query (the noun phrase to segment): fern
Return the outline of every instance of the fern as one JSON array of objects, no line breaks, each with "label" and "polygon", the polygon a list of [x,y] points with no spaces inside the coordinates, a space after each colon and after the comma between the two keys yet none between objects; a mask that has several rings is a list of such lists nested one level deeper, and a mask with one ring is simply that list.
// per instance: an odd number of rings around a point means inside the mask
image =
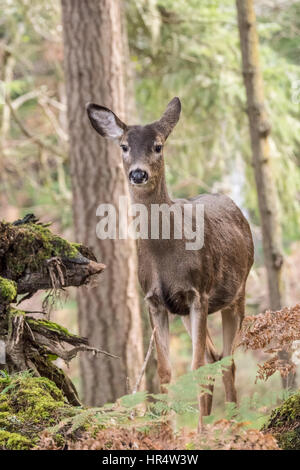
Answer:
[{"label": "fern", "polygon": [[139,405],[145,401],[149,393],[142,391],[123,396],[120,400],[121,405],[125,407],[130,409],[134,408]]},{"label": "fern", "polygon": [[[89,409],[77,408],[75,415],[66,418],[57,425],[49,430],[53,433],[61,431],[71,434],[79,429],[92,428],[97,429],[110,426],[133,427],[139,430],[145,430],[151,425],[163,422],[169,419],[170,414],[181,415],[194,415],[198,413],[197,400],[199,393],[209,393],[206,386],[212,383],[217,377],[222,375],[223,370],[231,365],[232,357],[227,357],[215,363],[206,365],[199,369],[188,373],[178,378],[175,382],[168,386],[168,394],[150,394],[143,391],[123,396],[114,403],[108,403],[102,407]],[[247,426],[261,427],[268,411],[281,400],[287,396],[287,392],[272,392],[261,397],[256,393],[251,397],[244,397],[241,401],[239,406],[233,403],[226,403],[224,417],[229,422],[242,423]],[[205,423],[210,424],[216,422],[218,417],[212,415],[205,418]]]}]

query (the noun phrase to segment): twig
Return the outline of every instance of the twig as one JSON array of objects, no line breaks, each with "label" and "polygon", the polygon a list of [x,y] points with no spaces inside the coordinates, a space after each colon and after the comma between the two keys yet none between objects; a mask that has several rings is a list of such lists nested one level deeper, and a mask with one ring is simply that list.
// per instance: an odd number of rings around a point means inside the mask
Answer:
[{"label": "twig", "polygon": [[150,341],[148,349],[142,368],[132,393],[134,394],[137,392],[142,380],[142,378],[145,372],[149,359],[150,358],[153,346],[155,332],[156,330],[156,326],[153,330]]},{"label": "twig", "polygon": [[[38,346],[41,345],[46,346],[51,353],[56,355],[62,359],[66,362],[70,362],[76,356],[78,352],[82,351],[91,352],[95,355],[97,354],[101,354],[117,359],[121,358],[104,350],[93,347],[86,344],[81,344],[69,350],[65,350],[65,347],[62,343],[66,342],[70,344],[72,339],[76,340],[76,337],[68,339],[67,337],[59,339],[54,337],[50,338],[45,335],[46,331],[38,331],[40,332],[35,331],[35,342]],[[79,341],[83,339],[79,337],[77,340]]]},{"label": "twig", "polygon": [[38,97],[42,93],[40,89],[36,90],[33,90],[22,95],[15,99],[11,102],[11,105],[14,110],[16,110],[28,101]]},{"label": "twig", "polygon": [[58,121],[54,113],[49,106],[47,101],[43,98],[45,97],[41,97],[38,99],[38,103],[41,107],[43,111],[53,127],[53,128],[63,143],[69,142],[68,141],[68,137],[67,133],[63,130]]},{"label": "twig", "polygon": [[6,102],[11,112],[11,114],[14,120],[24,135],[35,143],[40,147],[43,148],[60,157],[65,158],[65,154],[59,151],[54,147],[42,141],[38,136],[34,136],[23,124],[17,115],[9,99],[7,98],[6,97]]},{"label": "twig", "polygon": [[104,350],[97,348],[85,345],[84,345],[72,349],[72,350],[68,352],[74,354],[75,352],[84,351],[89,351],[95,354],[102,354],[116,359],[120,359],[120,357],[116,355],[110,353]]},{"label": "twig", "polygon": [[[47,313],[46,311],[40,310],[26,310],[26,312],[24,313],[29,314],[27,313],[34,314],[39,314],[46,315]],[[16,304],[18,305],[22,302],[22,298],[21,301],[20,301]]]}]

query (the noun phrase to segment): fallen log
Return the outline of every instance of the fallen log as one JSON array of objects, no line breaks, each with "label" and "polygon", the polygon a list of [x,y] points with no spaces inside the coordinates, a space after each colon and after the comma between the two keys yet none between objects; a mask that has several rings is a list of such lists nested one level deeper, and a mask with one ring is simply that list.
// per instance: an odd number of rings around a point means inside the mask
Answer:
[{"label": "fallen log", "polygon": [[27,216],[23,225],[20,220],[14,223],[0,222],[0,276],[16,282],[17,286],[17,294],[28,293],[32,294],[41,289],[60,288],[71,286],[78,286],[89,283],[91,277],[101,273],[105,269],[105,265],[98,263],[90,249],[82,245],[70,242],[52,233],[46,226],[34,222]]}]

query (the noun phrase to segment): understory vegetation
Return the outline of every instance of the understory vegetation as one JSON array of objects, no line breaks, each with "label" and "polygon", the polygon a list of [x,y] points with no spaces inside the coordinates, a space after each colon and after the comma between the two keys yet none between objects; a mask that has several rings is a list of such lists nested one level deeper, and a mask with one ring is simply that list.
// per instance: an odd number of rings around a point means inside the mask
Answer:
[{"label": "understory vegetation", "polygon": [[197,415],[197,389],[200,384],[207,383],[207,376],[214,380],[230,362],[230,357],[217,363],[203,367],[201,374],[197,371],[185,375],[170,386],[168,395],[139,392],[121,397],[116,403],[97,408],[70,405],[60,389],[49,379],[41,377],[34,377],[30,371],[9,375],[1,370],[0,385],[0,449],[130,449],[249,449],[253,450],[268,449],[299,449],[299,433],[300,419],[299,394],[292,395],[269,416],[271,410],[285,395],[262,398],[255,396],[242,400],[238,407],[233,404],[227,404],[223,419],[217,421],[213,415],[206,419],[206,428],[204,433],[199,435],[190,429],[177,427],[181,416],[188,414]]},{"label": "understory vegetation", "polygon": [[[222,419],[218,419],[214,414],[205,418],[205,431],[200,435],[190,429],[182,426],[182,420],[190,416],[197,417],[197,393],[207,391],[206,386],[214,383],[231,363],[232,357],[226,357],[215,363],[206,365],[196,371],[185,374],[169,385],[167,394],[152,394],[141,390],[122,397],[115,402],[98,407],[73,406],[61,389],[48,378],[38,377],[30,370],[12,374],[8,374],[5,370],[0,371],[0,448],[5,449],[152,449],[249,449],[253,450],[266,449],[300,449],[300,394],[286,391],[270,393],[263,397],[257,394],[242,397],[238,406],[232,403],[226,404]],[[285,310],[281,312],[270,313],[264,317],[247,318],[241,337],[241,344],[245,347],[261,346],[261,329],[267,330],[272,315],[275,328],[280,325],[286,314]],[[299,321],[300,309],[299,305],[292,309],[291,316],[295,322]],[[280,364],[276,364],[273,371],[280,370],[281,374],[286,374],[287,370]],[[264,340],[264,348],[274,340],[266,333]],[[272,374],[262,375],[261,370],[266,364],[259,369],[259,377],[266,379]],[[287,345],[288,331],[282,333]],[[295,334],[289,337],[290,344],[296,338]],[[277,347],[283,348],[283,341]]]}]

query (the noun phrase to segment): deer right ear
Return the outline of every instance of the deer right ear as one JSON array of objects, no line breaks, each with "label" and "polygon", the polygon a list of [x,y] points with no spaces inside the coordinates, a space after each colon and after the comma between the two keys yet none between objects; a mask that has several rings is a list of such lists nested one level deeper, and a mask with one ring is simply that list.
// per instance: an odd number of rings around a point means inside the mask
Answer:
[{"label": "deer right ear", "polygon": [[163,115],[159,121],[158,120],[158,124],[165,138],[166,139],[172,131],[179,119],[181,110],[181,103],[178,97],[174,97],[169,103]]},{"label": "deer right ear", "polygon": [[126,125],[110,110],[108,108],[91,103],[88,103],[86,107],[88,116],[92,125],[97,132],[102,136],[108,139],[119,141],[123,135],[126,129]]}]

